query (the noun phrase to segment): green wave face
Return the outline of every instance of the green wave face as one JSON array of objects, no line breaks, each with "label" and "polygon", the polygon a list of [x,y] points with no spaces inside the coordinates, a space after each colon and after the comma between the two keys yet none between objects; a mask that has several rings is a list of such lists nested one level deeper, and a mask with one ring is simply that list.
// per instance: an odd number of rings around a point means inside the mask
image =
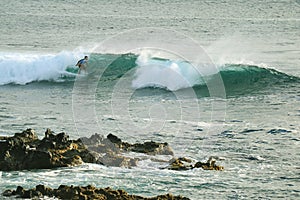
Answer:
[{"label": "green wave face", "polygon": [[[95,54],[90,55],[88,66],[88,76],[98,76],[98,87],[105,87],[112,91],[116,83],[122,78],[130,78],[138,83],[132,89],[141,94],[146,95],[155,95],[159,93],[169,93],[177,90],[181,91],[192,87],[199,98],[203,97],[210,96],[208,86],[218,82],[224,84],[224,88],[227,96],[234,96],[245,95],[263,92],[268,90],[283,89],[290,84],[295,84],[295,87],[299,86],[300,78],[285,74],[274,69],[265,68],[253,65],[235,64],[226,64],[222,66],[217,66],[219,70],[218,74],[211,75],[199,74],[188,61],[177,61],[160,58],[149,58],[146,62],[141,64],[139,60],[139,55],[131,54]],[[37,81],[33,80],[32,82],[37,82],[41,81],[50,83],[55,82],[74,82],[78,73],[79,68],[75,66],[72,60],[73,65],[67,65],[63,71],[55,72],[55,78],[51,77],[47,79],[42,79]],[[50,68],[47,66],[37,66],[40,68],[45,67],[45,70]],[[64,55],[59,56],[61,60],[65,60]],[[215,81],[221,77],[222,81]],[[47,71],[42,72],[47,74]]]},{"label": "green wave face", "polygon": [[255,93],[259,93],[268,90],[273,90],[282,88],[289,84],[294,84],[300,82],[300,78],[285,74],[274,69],[263,68],[253,65],[231,64],[225,64],[221,69],[220,73],[228,96],[245,95]]},{"label": "green wave face", "polygon": [[286,74],[275,70],[273,69],[262,68],[257,66],[252,65],[232,64],[226,64],[221,70],[220,72],[224,82],[224,84],[230,87],[237,84],[238,85],[249,85],[251,88],[251,85],[262,85],[264,86],[276,84],[292,82],[296,81],[298,78]]},{"label": "green wave face", "polygon": [[[200,97],[205,96],[209,96],[209,91],[207,87],[209,84],[204,82],[203,80],[210,81],[212,85],[215,79],[221,76],[227,96],[245,95],[249,94],[258,93],[262,91],[285,87],[288,84],[300,83],[300,78],[285,74],[274,69],[265,68],[253,65],[233,64],[226,64],[222,66],[219,66],[219,74],[211,75],[204,77],[196,73],[186,73],[186,68],[191,67],[189,63],[182,61],[172,61],[167,59],[157,58],[150,58],[151,66],[153,70],[145,68],[145,77],[151,77],[155,76],[154,71],[162,70],[162,74],[166,68],[170,67],[170,63],[176,63],[180,74],[178,74],[188,80],[191,80],[191,84],[196,93]],[[90,70],[96,73],[100,72],[96,71],[102,68],[100,82],[99,84],[104,84],[113,87],[116,82],[126,74],[126,73],[139,70],[141,67],[137,63],[138,55],[130,54],[117,55],[109,54],[104,55],[98,54],[94,54],[90,62]],[[140,93],[153,93],[165,91],[171,91],[163,85],[150,85],[145,82],[145,85],[136,89],[140,90]],[[173,82],[168,82],[168,84],[178,84],[178,80],[171,79],[167,73],[163,77],[156,77],[155,81],[162,82],[166,79],[170,78]],[[141,75],[140,70],[139,73],[133,75],[137,77]],[[179,88],[178,90],[184,90],[186,87]],[[161,68],[155,68],[156,65]],[[196,80],[194,76],[198,76]],[[153,92],[154,89],[157,92]]]}]

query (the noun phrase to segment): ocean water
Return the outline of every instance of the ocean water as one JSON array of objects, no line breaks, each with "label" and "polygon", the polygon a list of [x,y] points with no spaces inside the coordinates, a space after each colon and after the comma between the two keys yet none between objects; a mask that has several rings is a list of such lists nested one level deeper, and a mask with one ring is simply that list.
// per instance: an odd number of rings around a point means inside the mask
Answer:
[{"label": "ocean water", "polygon": [[[76,167],[47,170],[0,172],[0,192],[20,185],[27,188],[40,184],[57,187],[61,184],[84,185],[92,184],[98,187],[112,187],[116,189],[124,189],[130,193],[147,196],[153,196],[166,193],[180,194],[195,200],[202,199],[298,199],[300,195],[300,127],[300,58],[300,4],[299,0],[263,1],[215,1],[175,1],[164,0],[156,1],[80,1],[52,1],[42,0],[10,1],[2,0],[0,16],[2,26],[0,33],[0,135],[10,135],[32,127],[41,139],[47,127],[58,133],[62,131],[67,132],[71,138],[87,137],[96,132],[105,135],[112,133],[129,142],[157,141],[168,142],[178,157],[183,156],[198,160],[205,160],[210,156],[220,157],[217,163],[225,167],[224,171],[206,171],[199,169],[187,171],[171,171],[158,169],[166,164],[153,162],[149,156],[132,169],[110,167],[88,164]],[[74,64],[85,55],[89,55],[87,74],[77,75],[78,69]],[[144,157],[135,153],[128,156]],[[154,157],[167,160],[167,156]]]}]

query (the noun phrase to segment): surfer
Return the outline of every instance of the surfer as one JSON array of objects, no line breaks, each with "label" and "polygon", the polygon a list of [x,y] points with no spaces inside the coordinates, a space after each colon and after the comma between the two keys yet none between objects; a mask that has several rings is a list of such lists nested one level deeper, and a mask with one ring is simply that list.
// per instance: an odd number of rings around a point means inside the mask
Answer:
[{"label": "surfer", "polygon": [[88,59],[88,56],[85,56],[85,57],[77,62],[76,66],[80,67],[79,68],[78,74],[80,74],[82,70],[85,71],[86,74],[86,67]]}]

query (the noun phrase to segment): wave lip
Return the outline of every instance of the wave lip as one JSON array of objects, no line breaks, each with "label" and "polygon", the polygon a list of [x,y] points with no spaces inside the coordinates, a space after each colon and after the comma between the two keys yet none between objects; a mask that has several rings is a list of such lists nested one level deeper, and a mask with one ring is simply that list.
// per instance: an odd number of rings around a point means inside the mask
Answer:
[{"label": "wave lip", "polygon": [[[186,61],[152,57],[144,57],[140,55],[130,54],[92,54],[89,63],[89,72],[95,75],[105,60],[114,60],[104,72],[100,81],[109,81],[108,84],[112,85],[127,72],[134,68],[135,73],[131,83],[132,89],[153,88],[161,88],[168,91],[175,91],[189,88],[193,88],[196,92],[201,90],[203,92],[206,87],[216,84],[223,84],[227,94],[231,92],[238,92],[245,93],[253,91],[258,91],[265,88],[296,83],[300,83],[300,78],[293,76],[265,67],[261,67],[256,65],[240,64],[225,64],[216,66],[218,70],[212,71],[211,66],[207,65],[201,66],[201,73],[190,63]],[[70,81],[74,81],[79,67],[74,66],[78,59],[82,58],[85,54],[78,52],[72,52],[64,51],[57,54],[35,54],[13,53],[0,53],[0,85],[11,84],[25,84],[37,81],[61,82]],[[217,80],[221,78],[221,82]]]},{"label": "wave lip", "polygon": [[152,58],[146,61],[138,58],[136,62],[137,66],[138,66],[136,70],[135,77],[132,83],[132,88],[138,89],[150,87],[163,88],[172,91],[174,91],[185,88],[189,88],[195,85],[200,85],[205,83],[196,68],[189,63],[184,61],[176,61]]},{"label": "wave lip", "polygon": [[78,58],[82,57],[81,53],[68,52],[64,51],[57,54],[36,54],[14,53],[0,53],[0,85],[11,84],[11,83],[24,85],[25,84],[36,81],[60,81],[63,76],[68,75],[72,75],[72,73],[68,73],[67,70],[68,67],[73,67]]},{"label": "wave lip", "polygon": [[136,62],[137,67],[135,75],[135,78],[132,83],[132,87],[136,89],[147,88],[162,88],[171,91],[181,90],[181,89],[198,87],[212,85],[221,83],[216,80],[221,78],[227,92],[239,90],[253,90],[296,82],[300,82],[300,78],[289,75],[270,68],[262,67],[256,65],[240,64],[225,64],[217,66],[219,72],[211,73],[209,69],[210,66],[203,67],[202,73],[201,75],[191,63],[184,61],[175,61],[164,59],[151,58],[146,60],[138,58]]}]

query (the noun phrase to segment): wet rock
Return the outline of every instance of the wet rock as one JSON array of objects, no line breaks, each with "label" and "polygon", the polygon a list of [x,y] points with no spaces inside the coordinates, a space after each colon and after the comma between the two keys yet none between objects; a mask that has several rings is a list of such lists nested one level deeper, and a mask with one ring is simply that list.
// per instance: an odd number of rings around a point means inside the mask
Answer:
[{"label": "wet rock", "polygon": [[61,185],[56,189],[52,189],[43,185],[38,185],[32,189],[26,190],[19,186],[16,190],[12,191],[13,190],[7,190],[2,193],[3,196],[10,197],[15,196],[19,198],[25,198],[38,199],[42,198],[46,196],[51,197],[55,197],[61,199],[88,200],[86,199],[101,200],[105,200],[110,199],[115,200],[119,199],[134,200],[138,200],[136,199],[143,200],[188,200],[190,199],[185,197],[178,195],[180,196],[175,196],[171,194],[160,195],[155,197],[144,197],[136,195],[132,195],[123,190],[116,190],[109,188],[97,188],[93,186],[89,185],[85,187],[79,186],[73,186]]},{"label": "wet rock", "polygon": [[28,145],[30,144],[34,144],[38,139],[35,133],[32,129],[28,129],[20,133],[16,133],[13,137],[7,137],[5,141],[1,141],[0,144],[0,170],[4,170],[17,169],[19,168],[19,163],[16,161],[24,159],[25,156],[26,158],[26,151],[32,148],[32,145]]},{"label": "wet rock", "polygon": [[48,151],[28,151],[26,157],[26,159],[24,159],[23,163],[19,163],[22,164],[24,169],[39,169],[48,168],[52,163],[51,164],[52,158],[52,153]]},{"label": "wet rock", "polygon": [[39,192],[43,195],[47,196],[51,196],[52,190],[51,188],[47,187],[44,185],[37,185],[35,190]]},{"label": "wet rock", "polygon": [[205,170],[215,170],[220,171],[224,170],[224,167],[222,166],[216,165],[216,159],[214,157],[210,157],[205,163],[201,162],[197,162],[194,166],[194,168],[201,168]]},{"label": "wet rock", "polygon": [[8,196],[13,196],[14,194],[13,195],[13,190],[8,190],[4,191],[2,195],[5,196],[10,197]]},{"label": "wet rock", "polygon": [[167,143],[146,142],[142,144],[138,143],[134,144],[129,144],[131,143],[124,142],[119,138],[113,134],[109,134],[106,138],[98,134],[94,134],[89,138],[84,137],[80,139],[91,153],[96,160],[96,163],[101,164],[106,166],[125,167],[129,168],[137,165],[138,159],[128,157],[124,156],[124,153],[133,152],[141,153],[150,155],[154,155],[158,154],[163,155],[174,155],[172,150]]},{"label": "wet rock", "polygon": [[138,159],[130,158],[122,155],[116,154],[113,152],[107,152],[102,158],[101,156],[97,162],[98,164],[102,164],[108,166],[123,167],[130,168],[138,165],[137,164]]},{"label": "wet rock", "polygon": [[56,191],[55,189],[55,195],[53,195],[62,199],[74,199],[77,195],[78,197],[79,193],[76,188],[75,189],[72,185],[71,187],[65,185],[61,185]]},{"label": "wet rock", "polygon": [[32,129],[28,129],[20,133],[15,133],[14,137],[11,138],[14,139],[12,138],[17,138],[19,139],[24,143],[28,143],[38,139],[37,135],[36,135],[34,130]]},{"label": "wet rock", "polygon": [[17,195],[21,196],[24,195],[25,191],[23,187],[19,186],[18,186],[16,190],[17,191],[13,191],[13,195]]},{"label": "wet rock", "polygon": [[108,139],[113,143],[120,145],[122,142],[122,140],[116,136],[110,133],[107,137],[107,139]]},{"label": "wet rock", "polygon": [[[47,129],[45,133],[45,137],[39,142],[38,148],[41,149],[47,150],[50,149],[57,149],[72,148],[74,144],[75,147],[76,146],[74,143],[75,141],[69,140],[69,136],[65,133],[63,132],[56,135],[49,129]],[[78,141],[75,142],[79,143],[78,142]]]},{"label": "wet rock", "polygon": [[144,153],[152,155],[174,155],[173,151],[171,149],[168,144],[169,143],[157,143],[152,141],[150,142],[146,142],[142,144],[136,143],[138,144],[133,144],[131,149],[129,148],[132,151],[140,153]]},{"label": "wet rock", "polygon": [[81,141],[86,145],[95,145],[102,144],[105,138],[103,136],[96,133],[95,134],[89,137],[90,138],[84,137],[80,138]]},{"label": "wet rock", "polygon": [[189,164],[192,162],[191,159],[186,158],[182,157],[178,158],[174,158],[169,161],[170,163],[170,164],[167,168],[171,170],[188,170],[193,168],[193,165]]},{"label": "wet rock", "polygon": [[80,140],[69,140],[69,136],[64,133],[60,133],[56,135],[48,128],[45,133],[45,137],[40,141],[32,129],[28,129],[20,133],[16,133],[13,137],[9,137],[4,141],[0,141],[0,170],[5,171],[19,170],[28,169],[38,169],[63,167],[79,165],[83,163],[81,156],[88,160],[93,160]]},{"label": "wet rock", "polygon": [[[49,129],[46,130],[44,138],[40,141],[32,129],[28,129],[20,133],[16,133],[13,137],[1,137],[0,144],[0,170],[3,171],[39,169],[47,169],[80,165],[83,163],[95,163],[107,166],[122,167],[130,168],[136,166],[138,161],[142,159],[149,159],[149,154],[154,160],[153,155],[167,155],[173,156],[173,152],[168,143],[159,143],[151,141],[140,143],[131,144],[123,141],[113,134],[109,134],[106,138],[98,134],[94,134],[89,138],[84,137],[77,140],[71,140],[67,134],[63,132],[56,134]],[[200,168],[210,170],[223,170],[223,166],[217,166],[214,160],[209,160],[205,163],[199,162],[195,162],[190,159],[184,158],[174,158],[169,163],[167,169],[176,170],[187,170],[195,168]],[[135,154],[125,155],[131,152],[135,152],[140,154]],[[168,160],[164,160],[163,162],[168,162]]]},{"label": "wet rock", "polygon": [[118,153],[120,152],[120,148],[109,140],[108,138],[104,138],[103,136],[96,133],[89,138],[85,137],[81,138],[80,139],[87,148],[89,150],[100,154],[104,154],[107,152],[112,151],[116,153]]},{"label": "wet rock", "polygon": [[89,138],[81,138],[77,140],[70,140],[68,135],[63,132],[55,135],[54,132],[49,129],[46,130],[45,137],[40,141],[32,129],[27,129],[21,133],[17,133],[12,137],[5,137],[5,140],[0,142],[0,170],[5,171],[19,170],[28,169],[26,170],[35,169],[48,169],[60,167],[66,167],[79,165],[84,162],[89,163],[96,163],[108,166],[125,167],[129,168],[137,165],[137,159],[127,157],[121,154],[120,149],[117,144],[111,142],[108,138],[109,138],[115,142],[121,142],[116,136],[110,135],[107,139],[97,134],[94,135]]},{"label": "wet rock", "polygon": [[143,143],[129,144],[131,143],[124,142],[116,136],[112,134],[110,134],[106,137],[113,143],[116,144],[117,147],[125,151],[130,151],[139,153],[143,153],[151,155],[174,155],[174,154],[168,143],[157,143],[152,141]]},{"label": "wet rock", "polygon": [[214,157],[210,157],[206,162],[201,162],[199,161],[194,164],[191,164],[194,162],[190,159],[186,158],[175,158],[170,160],[170,163],[167,169],[174,170],[188,170],[196,168],[201,168],[205,170],[215,170],[220,171],[224,170],[224,167],[222,166],[216,165],[216,160]]},{"label": "wet rock", "polygon": [[[88,163],[96,163],[100,156],[100,154],[87,150],[89,149],[86,149],[78,151],[78,156],[79,154],[83,162]],[[76,152],[75,149],[74,151]],[[70,152],[72,152],[71,150]],[[76,154],[75,152],[74,154]]]},{"label": "wet rock", "polygon": [[24,190],[24,191],[23,195],[20,195],[21,198],[31,199],[35,198],[33,199],[38,199],[43,197],[42,193],[33,189],[31,190]]}]

